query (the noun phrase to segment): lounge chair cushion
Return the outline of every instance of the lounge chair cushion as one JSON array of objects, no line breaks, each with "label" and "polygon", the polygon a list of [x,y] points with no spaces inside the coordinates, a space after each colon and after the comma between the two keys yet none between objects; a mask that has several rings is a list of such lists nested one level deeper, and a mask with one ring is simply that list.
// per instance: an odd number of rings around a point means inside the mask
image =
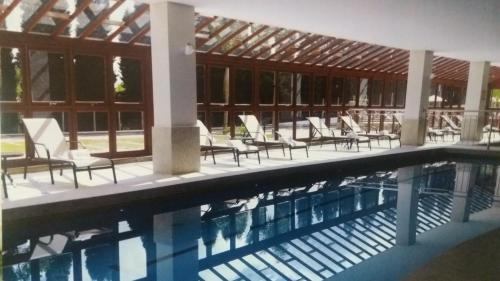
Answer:
[{"label": "lounge chair cushion", "polygon": [[305,147],[308,145],[304,142],[294,140],[292,137],[280,137],[279,141],[282,143],[284,143],[293,148],[296,147]]},{"label": "lounge chair cushion", "polygon": [[250,152],[257,151],[259,150],[257,146],[249,145],[245,144],[240,140],[227,140],[227,145],[236,149],[241,152]]}]

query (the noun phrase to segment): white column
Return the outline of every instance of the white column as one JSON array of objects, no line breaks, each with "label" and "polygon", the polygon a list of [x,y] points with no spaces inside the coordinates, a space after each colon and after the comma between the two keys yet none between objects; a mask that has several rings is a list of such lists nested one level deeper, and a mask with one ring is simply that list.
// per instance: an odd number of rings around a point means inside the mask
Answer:
[{"label": "white column", "polygon": [[422,171],[422,166],[411,166],[398,169],[398,187],[397,210],[396,237],[396,244],[399,245],[406,246],[413,245],[416,241],[417,212],[418,210],[418,187],[421,179]]},{"label": "white column", "polygon": [[497,175],[496,182],[495,191],[493,199],[494,199],[493,204],[494,207],[500,207],[500,166],[498,166],[496,170]]},{"label": "white column", "polygon": [[168,213],[158,214],[153,217],[153,237],[156,247],[156,280],[161,281],[169,281],[182,280],[191,281],[198,280],[198,239],[200,235],[201,220],[200,219],[200,207]]},{"label": "white column", "polygon": [[453,195],[453,200],[451,216],[451,221],[460,222],[467,222],[469,219],[471,203],[471,191],[475,183],[477,172],[477,166],[470,163],[456,163],[456,170],[455,185]]},{"label": "white column", "polygon": [[186,52],[186,45],[195,46],[194,21],[194,7],[165,1],[166,2],[151,2],[150,7],[152,68],[153,85],[154,126],[152,132],[153,167],[155,173],[163,173],[174,174],[198,171],[200,166],[199,130],[196,126],[196,69],[195,53]]},{"label": "white column", "polygon": [[470,62],[466,96],[464,118],[462,124],[462,135],[461,139],[464,141],[479,141],[482,137],[482,131],[485,124],[485,114],[477,111],[481,110],[485,110],[487,103],[487,94],[489,78],[490,62]]},{"label": "white column", "polygon": [[422,145],[425,143],[426,125],[427,127],[426,113],[428,106],[428,102],[431,85],[431,80],[433,55],[433,51],[421,50],[422,51],[412,50],[410,53],[406,99],[406,104],[403,122],[401,141],[402,145]]}]

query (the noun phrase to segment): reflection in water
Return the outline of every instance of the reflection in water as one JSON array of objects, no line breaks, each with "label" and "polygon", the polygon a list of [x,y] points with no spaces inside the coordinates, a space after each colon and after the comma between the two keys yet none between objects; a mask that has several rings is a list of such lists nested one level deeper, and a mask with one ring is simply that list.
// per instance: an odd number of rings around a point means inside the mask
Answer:
[{"label": "reflection in water", "polygon": [[[4,280],[76,280],[120,281],[129,280],[268,280],[320,280],[331,277],[394,246],[396,242],[407,245],[418,239],[417,235],[453,220],[467,221],[469,213],[488,209],[493,201],[493,194],[500,195],[496,169],[470,166],[460,163],[440,162],[427,165],[401,168],[397,171],[383,171],[364,176],[340,178],[327,176],[307,183],[285,184],[281,182],[273,189],[227,201],[215,200],[197,207],[174,211],[166,211],[168,206],[155,208],[132,206],[112,211],[104,220],[101,215],[89,216],[83,224],[63,219],[53,226],[52,233],[39,233],[36,228],[28,226],[5,232]],[[43,238],[60,233],[68,239],[60,250],[49,244],[43,245]],[[35,247],[43,246],[47,255],[36,258],[33,253]]]}]

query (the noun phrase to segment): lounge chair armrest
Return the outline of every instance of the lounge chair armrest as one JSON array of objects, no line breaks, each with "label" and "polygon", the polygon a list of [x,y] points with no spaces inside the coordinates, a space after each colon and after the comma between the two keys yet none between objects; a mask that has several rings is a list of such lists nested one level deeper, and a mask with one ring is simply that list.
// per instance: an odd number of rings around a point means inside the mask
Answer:
[{"label": "lounge chair armrest", "polygon": [[[45,144],[39,143],[34,142],[33,144],[36,148],[36,146],[40,146],[45,150],[47,158],[50,159],[50,153],[48,149]],[[37,149],[35,149],[35,153],[37,153],[38,155]]]}]

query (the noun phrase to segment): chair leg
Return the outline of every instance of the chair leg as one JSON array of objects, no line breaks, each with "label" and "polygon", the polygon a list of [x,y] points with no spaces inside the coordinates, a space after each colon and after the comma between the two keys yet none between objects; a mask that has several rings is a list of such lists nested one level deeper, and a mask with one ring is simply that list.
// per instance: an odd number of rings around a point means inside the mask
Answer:
[{"label": "chair leg", "polygon": [[265,148],[267,157],[269,160],[269,157],[268,148],[266,143],[264,143]]},{"label": "chair leg", "polygon": [[285,152],[285,147],[283,143],[282,146],[283,156],[286,157]]},{"label": "chair leg", "polygon": [[111,165],[113,176],[114,183],[117,184],[116,174],[115,169],[115,165],[113,160],[109,160],[111,161]]},{"label": "chair leg", "polygon": [[258,160],[259,166],[261,164],[260,155],[259,151],[257,151]]},{"label": "chair leg", "polygon": [[207,151],[205,148],[205,150],[204,153],[205,151],[204,156],[204,160],[208,159],[207,158],[208,149]]},{"label": "chair leg", "polygon": [[359,146],[359,141],[356,141],[357,149],[358,153],[360,151]]},{"label": "chair leg", "polygon": [[92,181],[92,175],[90,165],[87,169],[88,171],[90,181],[91,179]]},{"label": "chair leg", "polygon": [[214,150],[212,146],[211,148],[211,152],[213,160],[214,166],[216,164],[215,155],[214,154]]},{"label": "chair leg", "polygon": [[63,174],[63,168],[61,168],[60,171],[60,176],[64,175]]},{"label": "chair leg", "polygon": [[294,160],[292,158],[292,149],[293,148],[289,147],[290,159],[290,160]]},{"label": "chair leg", "polygon": [[369,139],[368,144],[370,151],[372,150],[371,139],[370,141]]},{"label": "chair leg", "polygon": [[335,151],[337,151],[337,147],[335,139],[334,142]]},{"label": "chair leg", "polygon": [[5,178],[5,174],[2,170],[1,177],[1,178],[4,194],[4,198],[6,199],[8,198],[8,194]]},{"label": "chair leg", "polygon": [[307,159],[309,156],[308,151],[308,147],[307,146],[305,147]]},{"label": "chair leg", "polygon": [[74,181],[75,189],[79,188],[78,187],[78,182],[77,177],[76,166],[73,164],[72,166],[74,178]]},{"label": "chair leg", "polygon": [[24,170],[24,174],[23,178],[26,179],[27,175],[28,159],[28,157],[26,157],[25,160]]},{"label": "chair leg", "polygon": [[239,157],[240,155],[239,151],[236,151],[236,155],[237,163],[238,167],[240,167],[240,162]]},{"label": "chair leg", "polygon": [[389,146],[391,150],[392,148],[392,142],[391,138],[387,139],[389,140]]},{"label": "chair leg", "polygon": [[50,160],[48,160],[48,163],[49,171],[51,179],[51,183],[54,184],[54,179],[53,175],[52,164]]}]

